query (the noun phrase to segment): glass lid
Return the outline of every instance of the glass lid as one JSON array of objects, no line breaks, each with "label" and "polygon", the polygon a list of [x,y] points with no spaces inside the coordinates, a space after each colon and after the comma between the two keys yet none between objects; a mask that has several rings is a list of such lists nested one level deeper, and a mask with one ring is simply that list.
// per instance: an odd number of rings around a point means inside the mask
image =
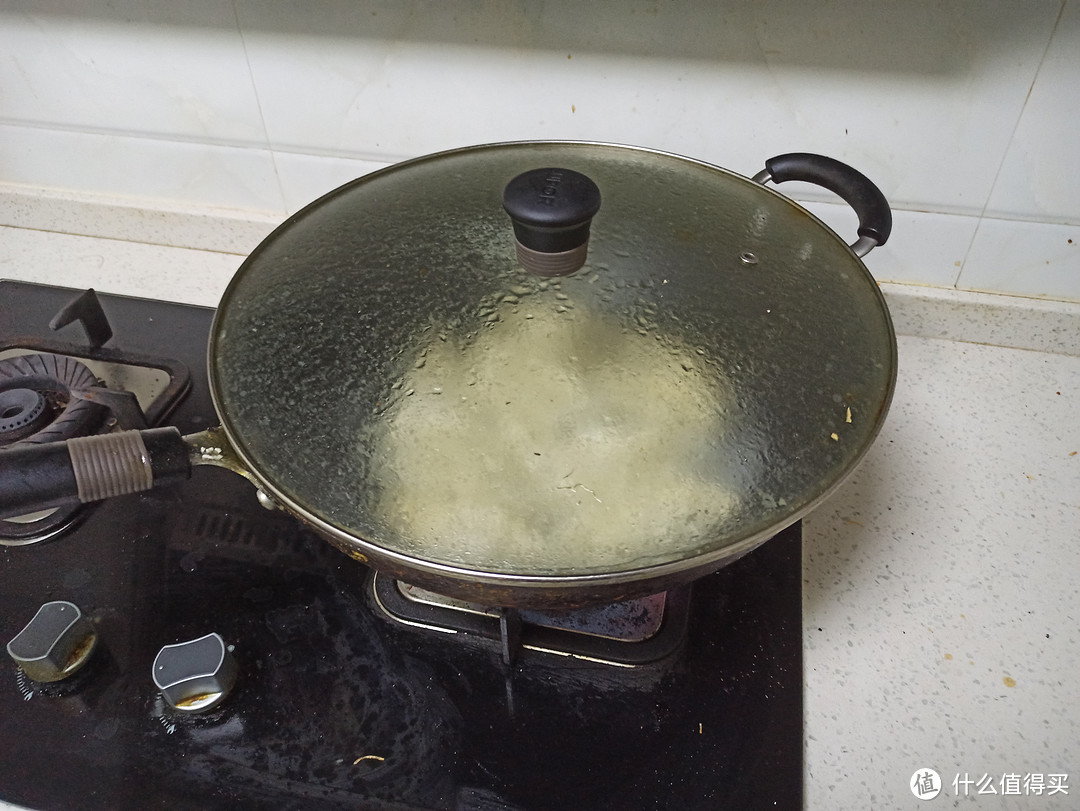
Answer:
[{"label": "glass lid", "polygon": [[[878,431],[891,397],[896,362],[894,333],[878,285],[843,241],[796,204],[746,178],[685,158],[634,148],[594,144],[522,143],[469,148],[410,161],[359,179],[325,196],[285,222],[245,261],[221,301],[211,342],[210,379],[224,425],[242,458],[288,504],[371,546],[411,559],[476,571],[528,576],[592,575],[635,570],[715,555],[793,522],[828,493],[854,466]],[[513,232],[501,200],[510,179],[540,167],[563,167],[591,177],[602,194],[583,268],[557,279],[533,275],[518,266]]]}]

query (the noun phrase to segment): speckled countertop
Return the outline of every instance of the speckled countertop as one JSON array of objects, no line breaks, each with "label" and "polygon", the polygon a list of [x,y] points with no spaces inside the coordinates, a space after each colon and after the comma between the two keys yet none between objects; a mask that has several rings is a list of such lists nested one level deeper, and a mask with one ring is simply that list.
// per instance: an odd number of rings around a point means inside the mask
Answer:
[{"label": "speckled countertop", "polygon": [[[852,478],[805,523],[804,596],[806,807],[811,809],[922,808],[911,788],[913,774],[935,769],[945,786],[931,807],[1080,808],[1080,567],[1080,306],[885,285],[899,337],[899,375],[894,404],[880,437]],[[202,232],[184,248],[156,236],[169,222],[121,211],[134,228],[107,238],[59,233],[20,213],[19,227],[0,227],[0,277],[214,305],[241,257],[272,224],[266,218],[184,221]],[[1067,791],[1050,794],[1052,784],[1065,784]],[[988,781],[997,796],[986,796]]]}]

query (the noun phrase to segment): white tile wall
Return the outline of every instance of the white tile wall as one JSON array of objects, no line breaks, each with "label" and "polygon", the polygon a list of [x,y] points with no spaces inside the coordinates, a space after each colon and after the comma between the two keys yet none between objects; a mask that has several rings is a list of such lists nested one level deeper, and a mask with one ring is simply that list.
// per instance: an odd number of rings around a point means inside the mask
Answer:
[{"label": "white tile wall", "polygon": [[1080,109],[1080,2],[1067,3],[1049,46],[998,175],[958,284],[963,289],[1080,300],[1080,176],[1075,157],[1080,145],[1080,129],[1075,122]]},{"label": "white tile wall", "polygon": [[364,160],[355,158],[337,157],[278,151],[274,157],[285,208],[291,214],[331,190],[369,172],[387,165],[392,161],[384,160]]},{"label": "white tile wall", "polygon": [[[1079,300],[1080,252],[1061,249],[1080,222],[1080,182],[1072,117],[1080,105],[1080,0],[898,0],[889,4],[842,0],[670,0],[499,2],[492,0],[317,0],[303,5],[277,0],[81,0],[6,0],[0,7],[0,183],[144,200],[146,205],[229,208],[282,217],[342,182],[395,160],[453,146],[506,139],[577,138],[640,144],[687,154],[751,175],[772,154],[796,149],[822,152],[852,163],[877,181],[897,210],[894,239],[867,260],[878,279]],[[851,229],[827,193],[792,191],[845,234]]]},{"label": "white tile wall", "polygon": [[980,219],[978,231],[965,263],[960,285],[965,289],[1039,297],[1068,299],[1080,301],[1080,224],[1069,225],[985,218]]},{"label": "white tile wall", "polygon": [[[886,244],[873,250],[864,260],[878,281],[912,282],[935,287],[953,287],[965,264],[965,260],[980,221],[978,217],[966,215],[938,214],[898,209],[893,211],[893,233]],[[857,217],[848,206],[811,200],[803,203],[804,207],[816,215],[850,243],[856,239]]]},{"label": "white tile wall", "polygon": [[0,123],[0,183],[101,194],[105,198],[149,198],[146,205],[153,206],[155,198],[173,203],[271,212],[284,216],[281,188],[272,154],[267,148],[252,148],[143,137],[124,133],[94,132]]},{"label": "white tile wall", "polygon": [[1066,5],[1021,116],[987,206],[987,214],[994,217],[1080,224],[1080,196],[1077,186],[1080,175],[1074,167],[1080,144],[1080,128],[1076,119],[1080,112],[1080,2],[1071,2]]},{"label": "white tile wall", "polygon": [[85,3],[56,0],[42,2],[14,0],[1,5],[0,49],[3,78],[2,115],[5,120],[46,128],[109,133],[126,133],[202,143],[266,145],[258,108],[233,10],[228,4],[209,0],[189,0],[183,3],[151,2]]}]

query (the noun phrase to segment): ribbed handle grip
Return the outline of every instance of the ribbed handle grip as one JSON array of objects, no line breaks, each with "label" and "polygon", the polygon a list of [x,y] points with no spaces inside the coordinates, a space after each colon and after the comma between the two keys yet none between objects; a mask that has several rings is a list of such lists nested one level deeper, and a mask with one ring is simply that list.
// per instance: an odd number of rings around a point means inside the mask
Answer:
[{"label": "ribbed handle grip", "polygon": [[90,502],[149,489],[153,486],[153,473],[148,452],[141,436],[136,430],[119,433],[77,438],[68,441],[69,454],[78,490],[78,499],[83,502]]},{"label": "ribbed handle grip", "polygon": [[18,516],[49,508],[91,501],[146,490],[152,487],[189,478],[191,470],[188,447],[176,428],[166,427],[77,438],[62,442],[31,445],[15,445],[0,451],[0,519]]}]

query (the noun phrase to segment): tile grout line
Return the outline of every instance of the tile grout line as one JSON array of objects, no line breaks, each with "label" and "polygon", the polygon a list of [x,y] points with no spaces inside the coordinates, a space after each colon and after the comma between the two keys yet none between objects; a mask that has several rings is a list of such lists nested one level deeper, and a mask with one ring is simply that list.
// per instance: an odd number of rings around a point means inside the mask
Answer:
[{"label": "tile grout line", "polygon": [[1032,93],[1044,66],[1046,58],[1065,12],[1067,0],[1060,0],[1059,11],[1030,84],[1023,103],[1013,125],[1008,142],[995,173],[987,196],[978,216],[976,226],[968,245],[963,259],[954,279],[953,288],[959,290],[964,289],[959,286],[960,279],[964,271],[972,249],[976,241],[991,200],[1004,167],[1015,140],[1015,136],[1027,107]]},{"label": "tile grout line", "polygon": [[279,168],[276,154],[272,146],[261,99],[254,76],[244,30],[241,24],[236,0],[232,0],[231,5],[235,22],[245,59],[249,80],[258,112],[266,149],[269,155],[273,169],[275,182],[283,210],[289,210]]},{"label": "tile grout line", "polygon": [[[100,126],[90,126],[8,119],[0,114],[0,127],[80,135],[104,136],[158,142],[184,144],[243,150],[269,150],[281,154],[364,162],[384,166],[415,158],[416,154],[395,153],[353,152],[325,148],[283,144],[275,147],[270,147],[264,123],[263,142],[247,140],[222,138],[203,138],[182,133],[160,133],[119,129]],[[262,112],[260,103],[260,117]]]}]

